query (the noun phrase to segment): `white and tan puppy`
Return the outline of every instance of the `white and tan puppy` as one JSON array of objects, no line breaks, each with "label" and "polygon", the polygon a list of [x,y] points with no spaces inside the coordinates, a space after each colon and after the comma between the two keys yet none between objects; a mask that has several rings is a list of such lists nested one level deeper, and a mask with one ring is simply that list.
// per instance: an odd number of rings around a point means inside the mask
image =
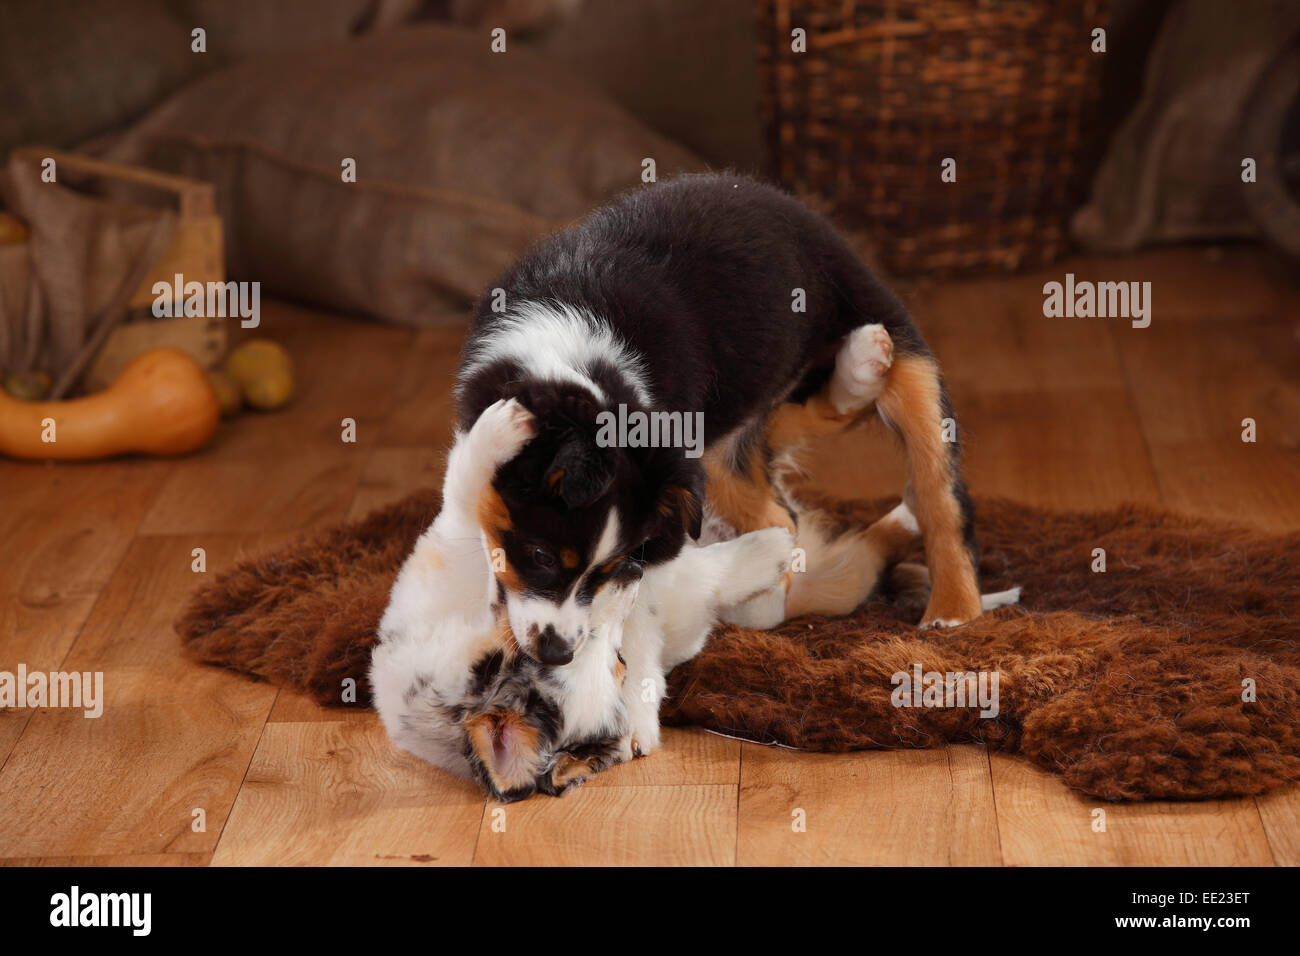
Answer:
[{"label": "white and tan puppy", "polygon": [[522,652],[509,627],[500,596],[501,586],[479,520],[496,469],[519,453],[533,435],[532,415],[513,399],[491,404],[468,431],[459,433],[449,456],[440,515],[418,541],[396,580],[372,656],[371,679],[376,707],[396,744],[447,771],[475,778],[498,799],[518,799],[539,791],[556,794],[612,763],[650,753],[659,743],[658,712],[670,668],[699,652],[723,611],[771,590],[788,568],[794,541],[785,529],[771,528],[705,547],[689,545],[673,560],[646,571],[632,560],[604,569],[592,603],[591,623],[569,663],[551,667]]}]

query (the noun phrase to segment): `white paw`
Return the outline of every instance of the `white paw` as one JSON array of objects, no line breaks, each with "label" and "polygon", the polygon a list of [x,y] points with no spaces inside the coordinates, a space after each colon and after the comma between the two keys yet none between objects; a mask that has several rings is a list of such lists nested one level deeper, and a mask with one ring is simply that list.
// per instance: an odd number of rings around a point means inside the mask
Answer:
[{"label": "white paw", "polygon": [[1000,607],[1018,604],[1021,596],[1021,587],[1015,587],[1004,591],[981,595],[981,609],[986,612]]},{"label": "white paw", "polygon": [[740,550],[736,563],[738,573],[749,578],[756,585],[752,590],[764,590],[777,582],[789,569],[793,556],[795,537],[787,529],[780,527],[771,527],[743,535],[735,541]]},{"label": "white paw", "polygon": [[625,761],[650,755],[658,749],[660,744],[660,728],[656,712],[651,711],[649,715],[632,715],[632,729],[620,740],[619,747],[620,759]]},{"label": "white paw", "polygon": [[904,528],[910,535],[920,537],[921,531],[918,522],[912,510],[905,501],[893,508],[886,516],[886,520],[890,520]]},{"label": "white paw", "polygon": [[[780,527],[771,527],[743,535],[732,541],[710,547],[727,550],[726,574],[719,585],[715,600],[723,619],[750,627],[769,627],[778,622],[783,613],[785,589],[781,578],[790,570],[796,540],[789,531]],[[773,613],[778,615],[773,622]]]},{"label": "white paw", "polygon": [[778,585],[741,603],[720,609],[719,614],[720,621],[738,626],[756,630],[769,630],[784,622],[787,591],[783,585]]},{"label": "white paw", "polygon": [[884,377],[892,365],[894,352],[892,339],[881,324],[872,324],[858,327],[847,338],[837,354],[835,370],[830,383],[830,399],[841,415],[860,410],[875,402],[884,386]]},{"label": "white paw", "polygon": [[498,465],[513,459],[535,434],[534,415],[516,400],[512,398],[499,400],[486,408],[471,429],[470,436],[476,454]]}]

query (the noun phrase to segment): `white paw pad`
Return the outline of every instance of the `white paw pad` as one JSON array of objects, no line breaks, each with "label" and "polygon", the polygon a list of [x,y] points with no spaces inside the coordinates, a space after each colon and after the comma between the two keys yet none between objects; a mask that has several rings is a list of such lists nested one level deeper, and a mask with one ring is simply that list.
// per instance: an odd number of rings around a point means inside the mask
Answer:
[{"label": "white paw pad", "polygon": [[892,339],[881,324],[873,324],[858,327],[847,338],[837,354],[835,370],[830,385],[830,399],[841,414],[854,412],[866,407],[877,399],[884,386],[884,377],[892,366],[894,354]]}]

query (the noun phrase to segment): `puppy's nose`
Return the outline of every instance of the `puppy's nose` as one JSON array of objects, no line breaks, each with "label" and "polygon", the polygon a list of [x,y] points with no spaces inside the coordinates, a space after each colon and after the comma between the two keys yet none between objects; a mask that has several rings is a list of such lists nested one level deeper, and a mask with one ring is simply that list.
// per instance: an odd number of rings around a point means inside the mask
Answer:
[{"label": "puppy's nose", "polygon": [[547,625],[540,635],[537,641],[537,651],[539,660],[548,665],[555,666],[565,665],[572,661],[574,655],[572,646],[560,636],[553,625]]}]

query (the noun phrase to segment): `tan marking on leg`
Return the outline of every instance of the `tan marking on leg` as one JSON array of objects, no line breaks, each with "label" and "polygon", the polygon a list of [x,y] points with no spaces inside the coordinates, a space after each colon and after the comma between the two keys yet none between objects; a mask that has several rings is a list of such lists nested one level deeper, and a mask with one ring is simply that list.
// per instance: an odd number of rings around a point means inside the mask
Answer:
[{"label": "tan marking on leg", "polygon": [[924,537],[927,561],[933,582],[930,599],[921,623],[964,623],[980,616],[981,608],[975,569],[963,537],[961,508],[954,493],[953,459],[949,445],[942,440],[941,397],[938,370],[932,359],[913,356],[899,356],[888,373],[885,387],[877,402],[877,408],[901,436],[907,451],[912,503]]},{"label": "tan marking on leg", "polygon": [[710,506],[718,516],[740,534],[775,526],[784,527],[793,534],[795,530],[793,518],[781,504],[765,472],[762,448],[756,447],[750,451],[748,460],[743,463],[743,472],[738,473],[722,456],[726,453],[706,453],[703,460],[708,480],[706,494]]},{"label": "tan marking on leg", "polygon": [[769,419],[766,428],[766,437],[769,446],[775,455],[800,448],[808,439],[837,433],[852,424],[859,416],[857,412],[846,414],[838,412],[828,398],[828,386],[801,404],[785,403],[777,407]]}]

